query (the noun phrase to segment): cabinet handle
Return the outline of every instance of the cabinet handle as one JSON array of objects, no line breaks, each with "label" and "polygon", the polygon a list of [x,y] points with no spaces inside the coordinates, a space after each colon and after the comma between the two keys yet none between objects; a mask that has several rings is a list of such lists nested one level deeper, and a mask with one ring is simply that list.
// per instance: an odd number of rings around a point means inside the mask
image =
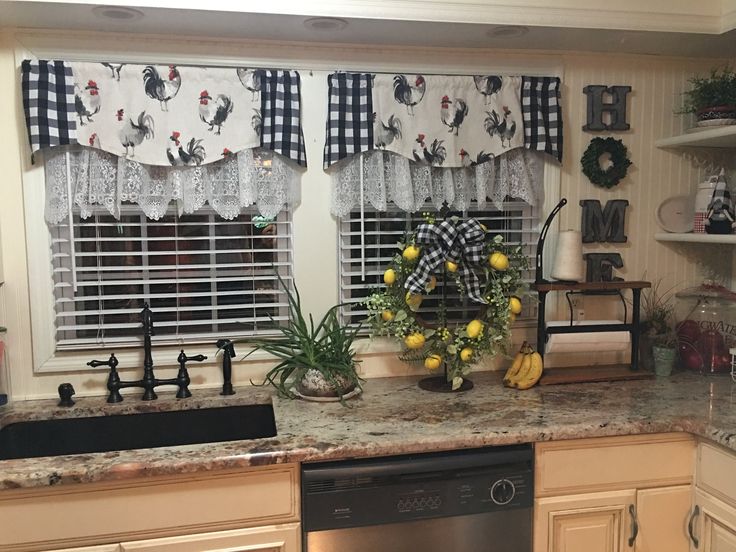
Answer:
[{"label": "cabinet handle", "polygon": [[695,505],[691,514],[688,524],[688,533],[694,547],[695,548],[699,548],[699,539],[694,535],[694,531],[695,519],[700,515],[700,509],[698,505]]},{"label": "cabinet handle", "polygon": [[636,539],[638,535],[639,529],[637,517],[635,508],[633,504],[631,504],[628,510],[630,514],[632,522],[632,533],[629,539],[628,538],[628,543],[629,547],[633,547]]}]

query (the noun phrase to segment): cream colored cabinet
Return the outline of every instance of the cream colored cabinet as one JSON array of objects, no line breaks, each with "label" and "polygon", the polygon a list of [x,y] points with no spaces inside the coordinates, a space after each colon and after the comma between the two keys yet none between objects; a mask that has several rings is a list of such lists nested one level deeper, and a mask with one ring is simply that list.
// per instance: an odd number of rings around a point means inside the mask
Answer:
[{"label": "cream colored cabinet", "polygon": [[697,489],[695,495],[695,502],[691,524],[692,530],[692,540],[691,551],[698,552],[736,552],[736,509],[709,494]]},{"label": "cream colored cabinet", "polygon": [[38,489],[16,489],[0,492],[0,527],[13,527],[12,531],[0,530],[0,552],[64,551],[69,552],[122,552],[130,550],[227,551],[294,552],[299,551],[299,473],[297,464],[289,464],[224,471],[112,482],[57,486]]},{"label": "cream colored cabinet", "polygon": [[536,504],[535,552],[621,552],[631,550],[638,552],[688,552],[688,538],[686,528],[691,500],[691,487],[687,485],[639,490],[610,491],[539,499]]},{"label": "cream colored cabinet", "polygon": [[696,471],[696,486],[691,523],[691,552],[736,552],[736,482],[733,476],[736,466],[736,455],[732,452],[711,444],[701,443],[698,448],[698,461]]},{"label": "cream colored cabinet", "polygon": [[535,552],[623,552],[627,547],[626,537],[632,533],[633,513],[627,510],[633,507],[636,496],[635,491],[612,491],[614,492],[593,493],[541,499],[536,502],[535,523]]},{"label": "cream colored cabinet", "polygon": [[689,436],[680,434],[592,439],[543,443],[536,446],[535,468],[534,552],[688,552],[687,522],[692,498],[692,481],[695,459],[695,443]]},{"label": "cream colored cabinet", "polygon": [[276,526],[263,527],[181,536],[122,543],[119,549],[123,552],[252,552],[299,552],[300,527],[298,523]]},{"label": "cream colored cabinet", "polygon": [[692,485],[681,485],[668,487],[646,489],[637,491],[636,512],[638,527],[638,533],[635,543],[635,552],[688,552],[689,544],[687,525],[692,497]]}]

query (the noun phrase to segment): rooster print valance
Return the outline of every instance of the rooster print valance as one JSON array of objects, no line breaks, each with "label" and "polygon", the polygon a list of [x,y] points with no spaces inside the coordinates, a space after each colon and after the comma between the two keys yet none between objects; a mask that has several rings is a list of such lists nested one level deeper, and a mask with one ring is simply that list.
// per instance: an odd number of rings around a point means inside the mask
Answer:
[{"label": "rooster print valance", "polygon": [[329,76],[329,112],[324,158],[325,168],[355,154],[377,149],[396,153],[417,163],[450,168],[471,167],[487,162],[514,149],[523,147],[547,153],[562,161],[562,123],[560,103],[560,79],[555,77],[497,76],[451,76],[416,74],[364,74],[336,73]]},{"label": "rooster print valance", "polygon": [[100,149],[125,159],[152,166],[198,166],[220,161],[227,156],[252,148],[265,148],[280,154],[302,166],[307,166],[300,117],[300,77],[296,71],[166,65],[147,65],[25,60],[22,65],[22,79],[24,106],[32,151],[57,145],[78,144]]}]

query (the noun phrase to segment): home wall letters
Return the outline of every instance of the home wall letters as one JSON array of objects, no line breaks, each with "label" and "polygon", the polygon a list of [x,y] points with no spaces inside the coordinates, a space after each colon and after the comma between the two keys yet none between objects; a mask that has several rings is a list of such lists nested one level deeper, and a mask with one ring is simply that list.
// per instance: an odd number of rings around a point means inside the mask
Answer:
[{"label": "home wall letters", "polygon": [[579,203],[582,208],[581,230],[583,243],[605,242],[612,243],[624,243],[628,241],[625,232],[625,213],[629,203],[626,199],[609,200],[602,210],[600,200],[581,200]]},{"label": "home wall letters", "polygon": [[[587,124],[582,127],[584,131],[622,131],[629,130],[630,126],[626,121],[626,109],[627,95],[631,90],[631,86],[613,86],[609,87],[602,85],[587,85],[583,90],[587,97]],[[607,124],[603,122],[603,112],[609,112],[611,123]],[[611,97],[611,102],[603,102],[603,93],[608,93]]]}]

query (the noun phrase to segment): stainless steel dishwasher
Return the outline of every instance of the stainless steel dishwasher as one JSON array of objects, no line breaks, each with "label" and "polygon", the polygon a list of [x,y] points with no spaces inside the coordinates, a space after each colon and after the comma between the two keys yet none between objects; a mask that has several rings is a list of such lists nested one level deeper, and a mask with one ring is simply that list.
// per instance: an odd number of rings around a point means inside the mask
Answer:
[{"label": "stainless steel dishwasher", "polygon": [[533,457],[531,446],[525,445],[345,461],[304,464],[302,470],[302,490],[304,550],[310,552],[530,552],[532,543]]}]

